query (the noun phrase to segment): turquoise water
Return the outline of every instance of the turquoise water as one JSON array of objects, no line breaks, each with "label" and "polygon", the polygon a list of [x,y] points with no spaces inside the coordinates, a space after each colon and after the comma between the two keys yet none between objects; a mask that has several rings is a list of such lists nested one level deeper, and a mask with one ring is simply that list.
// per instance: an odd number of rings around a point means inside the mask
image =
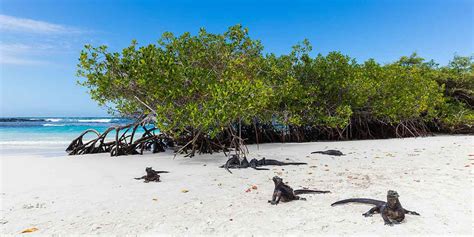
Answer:
[{"label": "turquoise water", "polygon": [[[79,135],[84,131],[88,129],[95,129],[100,132],[102,132],[111,126],[127,124],[133,121],[124,118],[104,117],[41,117],[19,118],[0,118],[0,145],[30,145],[32,146],[44,144],[68,145],[70,141]],[[92,137],[92,133],[91,136],[85,138],[87,139]]]}]

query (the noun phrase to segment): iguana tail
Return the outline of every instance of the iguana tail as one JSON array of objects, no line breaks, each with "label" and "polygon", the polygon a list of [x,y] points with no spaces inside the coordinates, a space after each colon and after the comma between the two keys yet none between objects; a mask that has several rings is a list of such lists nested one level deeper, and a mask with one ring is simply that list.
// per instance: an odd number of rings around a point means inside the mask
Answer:
[{"label": "iguana tail", "polygon": [[301,162],[285,162],[281,165],[307,165],[307,163]]},{"label": "iguana tail", "polygon": [[156,171],[156,173],[159,173],[157,174],[162,173],[171,173],[168,171]]},{"label": "iguana tail", "polygon": [[229,169],[230,160],[228,160],[224,166],[224,167],[228,172],[232,174],[232,173]]},{"label": "iguana tail", "polygon": [[330,205],[333,206],[341,204],[352,203],[359,203],[376,205],[377,206],[385,204],[386,202],[378,200],[363,198],[353,198],[349,199],[346,199],[338,201]]},{"label": "iguana tail", "polygon": [[232,174],[232,173],[229,169],[229,167],[230,163],[234,160],[233,158],[229,158],[223,166],[221,166],[221,168],[225,168],[228,172]]},{"label": "iguana tail", "polygon": [[304,189],[300,189],[298,190],[294,190],[294,194],[297,195],[301,194],[316,193],[330,193],[330,191],[326,191],[314,190]]}]

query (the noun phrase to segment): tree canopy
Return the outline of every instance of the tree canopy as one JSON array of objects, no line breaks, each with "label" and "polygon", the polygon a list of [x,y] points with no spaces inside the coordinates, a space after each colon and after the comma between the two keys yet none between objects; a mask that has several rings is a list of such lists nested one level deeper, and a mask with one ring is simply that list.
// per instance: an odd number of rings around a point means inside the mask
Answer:
[{"label": "tree canopy", "polygon": [[[432,131],[455,132],[473,132],[474,64],[473,57],[455,56],[447,66],[440,66],[433,61],[427,61],[416,54],[401,57],[398,61],[382,65],[371,59],[359,64],[354,58],[339,52],[331,52],[326,55],[310,56],[312,47],[307,39],[294,47],[290,53],[285,55],[263,54],[263,44],[249,36],[248,30],[236,24],[221,34],[210,33],[202,28],[196,36],[186,32],[178,37],[167,31],[155,44],[140,46],[134,41],[120,52],[109,52],[107,47],[86,45],[79,58],[78,76],[84,78],[79,83],[88,88],[92,98],[101,105],[109,107],[111,113],[128,116],[153,113],[156,119],[155,124],[159,130],[176,139],[185,135],[190,139],[200,136],[215,139],[227,133],[241,132],[241,126],[247,127],[242,137],[249,141],[262,135],[260,141],[288,140],[341,139],[422,135]],[[385,133],[376,132],[385,128]],[[272,138],[276,133],[280,138]]]}]

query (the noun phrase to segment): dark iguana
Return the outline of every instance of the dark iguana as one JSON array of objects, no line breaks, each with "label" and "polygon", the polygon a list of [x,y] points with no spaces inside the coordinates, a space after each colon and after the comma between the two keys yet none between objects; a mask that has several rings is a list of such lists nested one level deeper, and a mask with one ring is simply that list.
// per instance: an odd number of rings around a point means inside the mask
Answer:
[{"label": "dark iguana", "polygon": [[316,153],[328,155],[337,156],[342,156],[344,155],[341,151],[337,150],[328,150],[324,151],[317,151],[311,152],[311,154],[315,154]]},{"label": "dark iguana", "polygon": [[145,172],[146,170],[146,175],[139,178],[134,178],[137,180],[144,179],[145,184],[146,183],[151,182],[160,182],[160,173],[170,173],[167,171],[156,171],[151,168],[153,167],[146,167]]},{"label": "dark iguana", "polygon": [[304,189],[294,190],[289,186],[284,183],[282,178],[276,176],[272,179],[275,185],[274,191],[272,196],[272,200],[267,201],[273,205],[277,205],[280,201],[284,202],[288,202],[294,200],[306,200],[306,199],[298,196],[299,194],[316,193],[330,193],[330,191],[324,191],[314,190]]},{"label": "dark iguana", "polygon": [[348,203],[354,202],[352,203],[360,203],[376,205],[368,211],[362,215],[366,217],[370,217],[375,213],[380,213],[384,221],[385,225],[389,225],[398,224],[405,219],[405,214],[417,215],[421,215],[419,213],[412,211],[407,210],[402,207],[399,201],[399,196],[397,192],[390,189],[387,194],[387,202],[378,200],[363,198],[355,198],[347,199],[336,202],[330,205],[335,207],[335,205]]},{"label": "dark iguana", "polygon": [[259,160],[255,159],[255,158],[249,161],[244,157],[241,161],[237,155],[232,155],[227,161],[225,165],[220,166],[220,168],[225,168],[228,172],[233,173],[228,169],[252,168],[258,170],[269,170],[266,168],[260,168],[258,167],[265,166],[274,166],[295,165],[305,165],[308,163],[298,162],[283,162],[276,160],[263,158]]},{"label": "dark iguana", "polygon": [[250,167],[250,165],[248,161],[245,157],[241,160],[240,161],[239,156],[234,154],[235,155],[231,155],[231,157],[227,160],[225,164],[221,166],[218,167],[223,168],[225,168],[229,173],[233,173],[228,169],[235,168],[246,168]]}]

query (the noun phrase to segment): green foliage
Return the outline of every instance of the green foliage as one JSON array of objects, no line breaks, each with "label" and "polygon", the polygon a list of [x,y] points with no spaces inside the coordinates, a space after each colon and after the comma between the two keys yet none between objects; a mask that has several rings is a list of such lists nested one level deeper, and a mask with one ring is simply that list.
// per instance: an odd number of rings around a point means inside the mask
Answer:
[{"label": "green foliage", "polygon": [[444,130],[449,131],[455,131],[453,132],[472,129],[474,126],[474,110],[466,108],[464,104],[457,101],[450,101],[444,104],[440,109],[438,118]]},{"label": "green foliage", "polygon": [[415,120],[419,118],[424,114],[423,119],[432,119],[436,112],[436,108],[443,104],[443,99],[441,89],[437,83],[429,77],[425,77],[423,69],[415,64],[406,64],[394,63],[383,67],[383,71],[378,79],[375,87],[376,91],[373,97],[371,98],[369,108],[370,106],[375,117],[391,123],[397,123],[408,120]]},{"label": "green foliage", "polygon": [[85,79],[79,83],[88,88],[92,98],[102,105],[110,106],[116,113],[129,116],[156,111],[157,125],[160,130],[176,137],[186,132],[200,132],[212,137],[240,122],[249,124],[255,121],[265,124],[277,123],[294,126],[313,126],[342,129],[350,124],[352,118],[363,114],[366,119],[375,120],[394,125],[406,121],[424,121],[428,123],[439,121],[444,125],[452,128],[465,124],[472,124],[474,115],[469,100],[473,98],[474,80],[474,58],[455,56],[448,66],[440,67],[433,61],[427,61],[415,54],[404,56],[394,63],[382,65],[371,59],[359,64],[355,59],[338,52],[331,52],[326,55],[309,56],[312,48],[308,40],[296,45],[288,55],[262,54],[263,47],[259,41],[251,39],[246,29],[237,24],[221,34],[211,34],[202,28],[196,36],[186,32],[178,37],[170,33],[164,33],[157,43],[139,47],[135,40],[120,52],[109,52],[106,46],[93,47],[87,44],[80,55],[77,75]]},{"label": "green foliage", "polygon": [[153,44],[138,48],[135,41],[120,54],[107,52],[104,46],[94,48],[88,45],[81,54],[78,75],[87,78],[81,84],[89,88],[91,96],[101,104],[113,104],[120,114],[132,114],[149,110],[140,101],[149,106],[156,112],[157,124],[161,131],[176,135],[186,131],[203,132],[213,136],[238,120],[249,121],[266,108],[272,94],[272,89],[264,85],[264,78],[261,72],[264,60],[261,53],[262,47],[258,41],[251,40],[246,29],[238,25],[229,28],[224,34],[209,34],[202,28],[197,36],[191,36],[188,32],[176,38],[172,33],[164,33],[157,46]]},{"label": "green foliage", "polygon": [[467,57],[455,56],[451,62],[447,66],[439,68],[434,75],[435,80],[440,84],[445,85],[445,94],[447,97],[454,98],[454,100],[450,100],[449,103],[453,102],[455,100],[466,104],[472,109],[474,106],[474,57]]},{"label": "green foliage", "polygon": [[268,56],[267,60],[270,65],[271,71],[268,76],[269,82],[275,90],[276,97],[273,104],[272,115],[282,124],[299,126],[303,125],[337,127],[342,127],[347,125],[352,114],[352,108],[360,106],[365,102],[362,90],[360,69],[355,60],[338,52],[331,52],[327,56],[319,55],[315,58],[312,58],[308,55],[311,48],[308,41],[304,41],[303,43],[294,47],[292,52],[289,56],[284,55],[277,58],[273,55]]}]

